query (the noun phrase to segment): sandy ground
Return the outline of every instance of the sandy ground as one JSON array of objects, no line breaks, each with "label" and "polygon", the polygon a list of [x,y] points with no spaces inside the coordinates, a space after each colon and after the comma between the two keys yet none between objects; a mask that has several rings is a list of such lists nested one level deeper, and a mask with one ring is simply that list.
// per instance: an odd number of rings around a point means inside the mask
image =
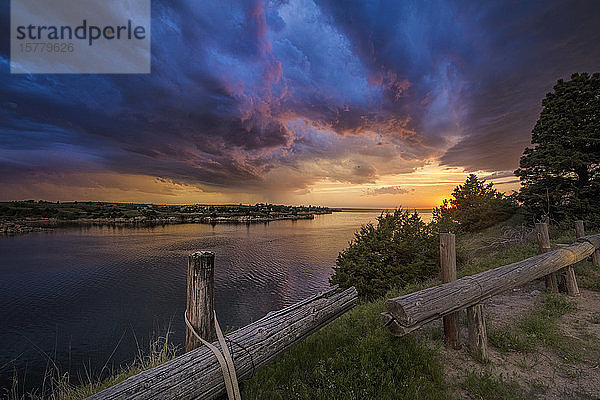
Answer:
[{"label": "sandy ground", "polygon": [[[453,350],[443,346],[442,350],[447,376],[455,376],[450,381],[460,382],[469,370],[481,373],[490,372],[496,379],[501,376],[505,380],[517,381],[525,390],[533,390],[540,399],[600,399],[600,323],[593,323],[592,317],[600,315],[600,293],[581,289],[581,297],[571,298],[577,303],[577,310],[560,317],[558,324],[562,334],[575,338],[578,347],[577,354],[581,356],[581,360],[570,360],[560,356],[555,349],[539,347],[534,353],[508,352],[502,353],[489,345],[489,363],[479,363],[468,352],[466,341],[468,334],[466,326],[466,312],[462,311],[459,319],[461,323],[461,338],[464,342],[461,350]],[[484,305],[488,324],[488,330],[510,324],[533,310],[536,301],[542,301],[542,297],[535,294],[544,289],[544,282],[534,281],[527,285],[487,300]],[[441,322],[427,328],[439,336],[441,332]],[[468,393],[457,387],[459,397],[472,398]]]}]

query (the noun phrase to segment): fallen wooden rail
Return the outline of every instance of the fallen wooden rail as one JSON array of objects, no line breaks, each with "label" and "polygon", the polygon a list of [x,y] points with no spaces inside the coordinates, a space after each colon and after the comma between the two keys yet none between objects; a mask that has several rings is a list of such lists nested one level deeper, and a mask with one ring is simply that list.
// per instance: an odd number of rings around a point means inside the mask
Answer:
[{"label": "fallen wooden rail", "polygon": [[[263,366],[276,356],[299,342],[304,338],[351,309],[357,303],[357,293],[354,287],[342,291],[335,286],[326,291],[308,298],[278,311],[271,312],[261,319],[235,331],[226,336],[233,359],[238,378],[242,379],[249,378],[255,370]],[[215,356],[207,347],[202,346],[177,357],[172,360],[134,376],[91,397],[88,399],[216,399],[225,393],[225,386],[222,372]],[[220,349],[218,342],[212,344]]]},{"label": "fallen wooden rail", "polygon": [[510,289],[523,285],[535,279],[543,277],[582,260],[593,254],[600,246],[600,235],[594,235],[579,238],[577,243],[551,251],[511,264],[503,266],[474,275],[389,300],[385,302],[387,312],[381,314],[382,323],[395,335],[400,336],[416,329],[428,322],[448,314],[480,303],[484,300]]}]

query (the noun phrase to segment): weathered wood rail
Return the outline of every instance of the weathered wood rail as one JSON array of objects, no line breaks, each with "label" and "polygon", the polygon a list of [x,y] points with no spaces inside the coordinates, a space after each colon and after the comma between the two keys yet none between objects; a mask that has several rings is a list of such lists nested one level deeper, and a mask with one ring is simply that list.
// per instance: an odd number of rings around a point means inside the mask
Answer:
[{"label": "weathered wood rail", "polygon": [[[448,283],[457,280],[456,269],[456,260],[455,239],[455,235],[450,233],[442,233],[440,236],[440,276],[443,283]],[[449,313],[443,317],[445,343],[452,347],[458,348],[460,343],[458,317],[458,313]]]},{"label": "weathered wood rail", "polygon": [[[186,323],[186,353],[160,365],[131,377],[88,398],[88,399],[219,399],[226,391],[225,379],[238,380],[247,379],[259,368],[309,335],[354,307],[359,296],[354,286],[342,291],[336,286],[280,310],[271,312],[262,318],[225,336],[228,352],[221,347],[218,340],[211,344],[217,355],[207,346],[215,339],[214,298],[214,253],[204,251],[191,254],[188,260]],[[230,365],[222,366],[217,357],[226,358],[231,355]],[[204,347],[197,335],[207,342]],[[231,368],[235,369],[235,374],[230,374]]]},{"label": "weathered wood rail", "polygon": [[[311,297],[278,311],[271,312],[261,319],[231,333],[226,336],[239,380],[249,378],[255,370],[263,366],[276,356],[351,309],[357,303],[357,293],[354,287],[341,291],[336,286],[326,291]],[[201,346],[170,361],[131,377],[124,381],[92,396],[88,399],[216,399],[225,393],[225,386],[222,372],[215,356],[207,347]],[[213,345],[220,349],[219,343],[215,341]]]},{"label": "weathered wood rail", "polygon": [[[186,314],[189,320],[201,337],[211,343],[215,339],[214,306],[214,262],[215,256],[214,252],[202,251],[189,255],[188,260],[187,293],[187,301]],[[186,352],[201,346],[200,340],[186,327]]]},{"label": "weathered wood rail", "polygon": [[[381,313],[381,322],[393,335],[402,336],[434,320],[457,312],[466,308],[468,312],[470,339],[471,346],[485,357],[486,350],[485,345],[486,338],[482,302],[491,297],[539,278],[546,277],[547,288],[551,291],[558,291],[555,278],[550,279],[559,270],[567,267],[565,279],[568,293],[573,296],[579,295],[575,274],[571,266],[576,263],[592,255],[595,265],[600,247],[600,235],[583,236],[583,226],[577,222],[577,242],[570,245],[564,245],[552,250],[549,241],[546,223],[536,227],[541,254],[527,259],[452,281],[433,287],[388,300],[384,303],[388,312]],[[445,322],[445,335],[455,335],[456,327],[448,330]],[[442,233],[441,238],[441,252],[448,241]],[[456,337],[452,337],[445,341],[455,347]],[[444,261],[442,256],[442,276],[446,275]]]},{"label": "weathered wood rail", "polygon": [[[584,241],[517,262],[473,275],[464,277],[452,282],[440,285],[386,301],[386,308],[396,322],[404,327],[411,327],[434,318],[438,318],[452,312],[463,309],[470,305],[478,303],[500,293],[542,277],[587,258],[597,249],[591,242]],[[600,241],[600,235],[589,237],[589,240]]]}]

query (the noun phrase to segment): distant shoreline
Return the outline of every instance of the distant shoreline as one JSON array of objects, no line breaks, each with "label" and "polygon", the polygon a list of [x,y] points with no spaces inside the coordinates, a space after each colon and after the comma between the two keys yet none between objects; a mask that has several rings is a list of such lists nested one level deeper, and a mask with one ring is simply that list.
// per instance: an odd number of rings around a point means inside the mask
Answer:
[{"label": "distant shoreline", "polygon": [[57,203],[42,201],[22,201],[18,202],[0,202],[0,235],[17,235],[31,232],[52,230],[56,228],[81,225],[114,226],[151,226],[195,223],[204,224],[240,224],[263,223],[281,220],[299,220],[314,219],[314,215],[329,214],[339,210],[317,206],[289,206],[259,203],[255,205],[165,205],[122,203],[80,202]]},{"label": "distant shoreline", "polygon": [[314,219],[315,215],[331,214],[333,212],[329,211],[327,212],[316,212],[304,214],[288,215],[276,215],[263,217],[259,216],[227,216],[178,218],[174,217],[162,218],[154,218],[148,219],[142,216],[138,219],[108,218],[83,218],[71,220],[47,219],[24,219],[8,221],[4,220],[0,220],[0,234],[9,236],[37,232],[50,231],[55,229],[73,226],[113,226],[136,227],[188,224],[207,224],[211,225],[222,224],[248,224],[265,223],[283,220],[301,220]]},{"label": "distant shoreline", "polygon": [[[26,234],[32,232],[48,231],[71,226],[113,226],[138,227],[195,223],[200,224],[245,224],[266,223],[281,220],[301,220],[314,219],[315,215],[330,214],[336,212],[393,212],[395,209],[346,207],[335,208],[315,206],[290,206],[259,203],[255,205],[168,205],[91,202],[76,202],[58,203],[42,201],[0,202],[0,235],[7,236]],[[431,209],[408,209],[420,212],[431,212]]]}]

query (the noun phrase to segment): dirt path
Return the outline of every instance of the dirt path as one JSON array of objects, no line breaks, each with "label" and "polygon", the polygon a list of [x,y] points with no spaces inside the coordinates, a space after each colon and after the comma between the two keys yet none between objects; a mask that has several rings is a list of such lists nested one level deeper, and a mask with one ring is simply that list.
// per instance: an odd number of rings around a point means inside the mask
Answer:
[{"label": "dirt path", "polygon": [[[530,332],[519,334],[532,340],[536,344],[529,351],[515,350],[501,351],[489,344],[489,363],[478,363],[469,353],[465,342],[460,350],[442,349],[445,372],[449,382],[464,382],[467,376],[474,373],[486,375],[497,381],[499,380],[519,388],[525,398],[558,399],[600,399],[600,292],[582,289],[580,297],[567,299],[575,302],[576,310],[559,317],[551,330],[555,335],[557,343],[537,340]],[[518,331],[521,321],[532,313],[537,303],[544,302],[544,296],[540,294],[544,287],[543,282],[535,281],[525,286],[492,298],[485,302],[488,333]],[[461,324],[461,338],[465,341],[468,335],[465,324],[466,316],[464,310],[460,316]],[[457,384],[455,389],[459,398],[477,398]],[[439,321],[437,325],[430,328],[430,332],[435,331],[441,332]]]}]

